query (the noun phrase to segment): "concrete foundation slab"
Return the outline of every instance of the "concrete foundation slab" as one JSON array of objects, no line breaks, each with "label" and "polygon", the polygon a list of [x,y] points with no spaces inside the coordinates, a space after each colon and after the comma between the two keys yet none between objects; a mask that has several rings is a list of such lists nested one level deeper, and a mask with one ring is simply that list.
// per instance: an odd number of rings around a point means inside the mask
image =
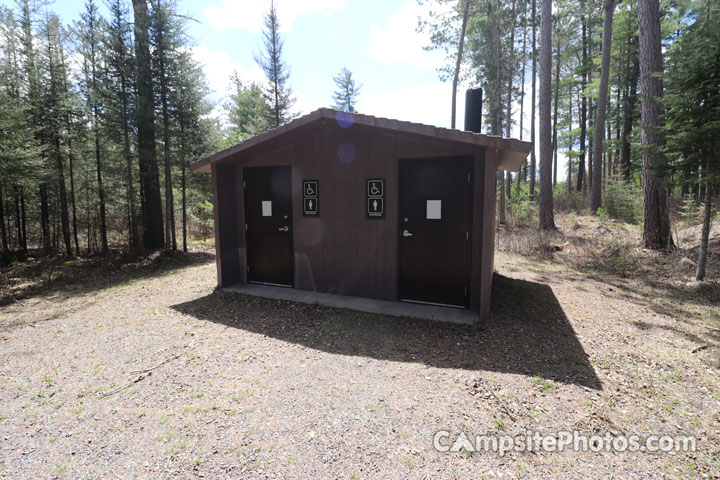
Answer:
[{"label": "concrete foundation slab", "polygon": [[238,284],[222,289],[225,291],[260,297],[333,307],[399,317],[406,317],[461,324],[471,325],[479,321],[478,313],[467,310],[439,306],[402,302],[381,300],[308,291],[290,288],[248,283],[249,284]]}]

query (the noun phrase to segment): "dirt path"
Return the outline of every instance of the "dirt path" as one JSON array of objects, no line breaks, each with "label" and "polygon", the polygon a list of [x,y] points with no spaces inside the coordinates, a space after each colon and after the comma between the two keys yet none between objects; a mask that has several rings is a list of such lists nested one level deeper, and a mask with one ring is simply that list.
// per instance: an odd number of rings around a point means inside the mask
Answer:
[{"label": "dirt path", "polygon": [[[695,296],[672,297],[633,279],[615,278],[609,283],[593,279],[597,274],[553,261],[498,253],[492,322],[479,330],[213,292],[215,267],[212,258],[175,259],[163,268],[74,288],[57,287],[0,308],[0,478],[89,478],[125,476],[139,478],[497,478],[697,478],[720,476],[720,319],[717,307]],[[449,435],[520,434],[526,429],[547,433],[575,429],[585,434],[696,435],[698,451],[669,454],[590,452],[533,453],[437,452],[433,447],[434,432],[445,429]]]}]

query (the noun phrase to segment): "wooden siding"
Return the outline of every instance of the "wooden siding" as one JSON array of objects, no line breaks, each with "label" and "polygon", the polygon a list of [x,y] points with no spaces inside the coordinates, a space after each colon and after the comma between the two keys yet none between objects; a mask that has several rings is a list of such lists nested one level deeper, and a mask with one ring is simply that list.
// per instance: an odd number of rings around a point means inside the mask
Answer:
[{"label": "wooden siding", "polygon": [[[451,144],[355,125],[345,130],[337,126],[257,156],[240,158],[221,165],[213,165],[217,186],[216,196],[219,252],[222,256],[218,281],[223,286],[246,281],[243,188],[243,167],[279,165],[292,165],[293,213],[293,230],[295,254],[295,286],[300,289],[397,301],[398,199],[398,159],[468,155],[474,157],[473,213],[470,309],[481,310],[481,289],[489,291],[486,282],[488,266],[483,264],[483,249],[490,248],[490,260],[493,245],[483,233],[488,221],[486,212],[494,210],[494,197],[489,203],[484,201],[486,192],[494,192],[494,165],[486,165],[483,148]],[[368,178],[385,178],[385,220],[366,219],[365,183]],[[320,199],[318,217],[303,217],[302,179],[319,179]],[[338,154],[340,145],[350,145],[357,151],[353,161],[343,161]]]},{"label": "wooden siding", "polygon": [[234,168],[230,166],[213,166],[213,188],[215,204],[221,206],[214,209],[216,248],[216,259],[218,267],[218,285],[225,286],[244,281],[240,268],[240,253],[238,249],[239,241],[235,222],[238,217],[237,189],[234,180]]}]

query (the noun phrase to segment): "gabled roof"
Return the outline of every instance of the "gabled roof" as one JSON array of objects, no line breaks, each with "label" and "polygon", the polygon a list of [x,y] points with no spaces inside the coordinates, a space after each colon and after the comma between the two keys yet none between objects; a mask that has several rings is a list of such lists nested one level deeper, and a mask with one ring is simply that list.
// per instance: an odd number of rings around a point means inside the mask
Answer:
[{"label": "gabled roof", "polygon": [[503,170],[518,171],[531,149],[532,143],[510,138],[505,138],[454,129],[450,129],[417,123],[389,119],[362,114],[342,112],[327,108],[321,108],[283,125],[264,132],[226,149],[192,163],[191,170],[209,172],[211,165],[243,152],[248,154],[270,150],[295,141],[307,136],[337,125],[343,128],[348,128],[355,124],[391,132],[417,136],[438,141],[494,149],[498,150],[498,163],[497,168]]}]

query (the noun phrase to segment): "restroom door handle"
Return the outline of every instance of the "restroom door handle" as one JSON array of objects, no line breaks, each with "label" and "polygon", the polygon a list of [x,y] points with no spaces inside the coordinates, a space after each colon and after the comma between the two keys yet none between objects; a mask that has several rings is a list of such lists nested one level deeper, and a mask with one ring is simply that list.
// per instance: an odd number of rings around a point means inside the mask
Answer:
[{"label": "restroom door handle", "polygon": [[278,228],[279,232],[280,231],[288,232],[289,231],[289,227],[287,226],[282,227]]},{"label": "restroom door handle", "polygon": [[403,237],[412,237],[413,235],[412,233],[407,230],[404,230],[402,233]]}]

